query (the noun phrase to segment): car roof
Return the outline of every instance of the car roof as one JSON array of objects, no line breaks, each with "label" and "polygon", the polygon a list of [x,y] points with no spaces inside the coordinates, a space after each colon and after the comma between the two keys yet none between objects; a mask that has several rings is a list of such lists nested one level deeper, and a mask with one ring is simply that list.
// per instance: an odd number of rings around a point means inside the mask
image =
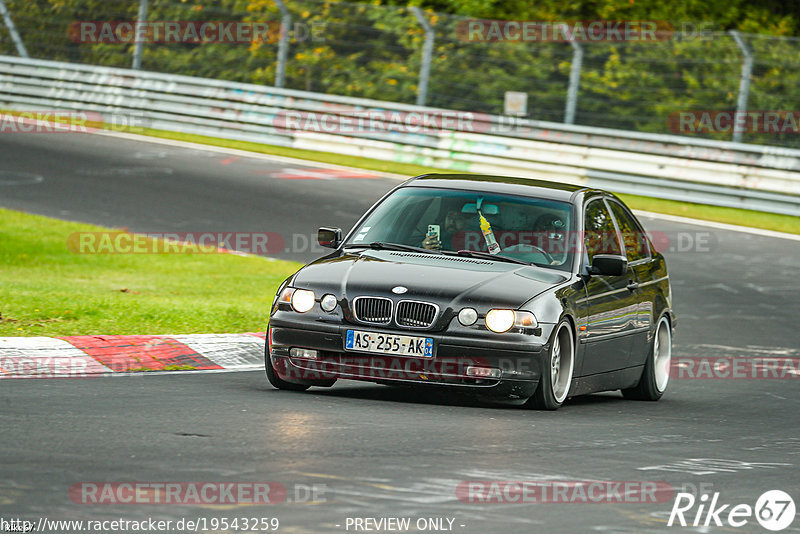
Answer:
[{"label": "car roof", "polygon": [[551,181],[517,177],[469,174],[426,174],[412,179],[403,184],[404,187],[424,187],[466,190],[477,190],[495,193],[511,194],[565,201],[570,201],[576,192],[590,190],[583,186]]}]

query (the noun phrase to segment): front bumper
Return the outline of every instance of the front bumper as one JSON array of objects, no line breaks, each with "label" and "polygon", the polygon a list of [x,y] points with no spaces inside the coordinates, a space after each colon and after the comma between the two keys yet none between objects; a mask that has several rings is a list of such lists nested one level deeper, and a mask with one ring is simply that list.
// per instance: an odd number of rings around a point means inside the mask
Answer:
[{"label": "front bumper", "polygon": [[[273,316],[269,324],[270,354],[272,365],[277,375],[284,381],[311,385],[341,378],[381,383],[418,385],[453,389],[467,394],[500,399],[525,400],[535,393],[542,370],[548,368],[543,359],[549,347],[543,342],[549,338],[553,325],[542,325],[542,330],[536,335],[516,333],[496,334],[490,332],[476,333],[474,329],[456,328],[444,332],[412,331],[388,327],[378,328],[357,325],[297,321],[289,314],[282,313],[277,315],[289,316],[290,320]],[[427,337],[434,339],[434,354],[433,358],[422,358],[348,351],[343,347],[347,329],[381,333]],[[290,349],[295,347],[318,350],[318,359],[295,358],[290,355]],[[478,377],[467,374],[468,367],[482,367],[497,370],[498,377]]]}]

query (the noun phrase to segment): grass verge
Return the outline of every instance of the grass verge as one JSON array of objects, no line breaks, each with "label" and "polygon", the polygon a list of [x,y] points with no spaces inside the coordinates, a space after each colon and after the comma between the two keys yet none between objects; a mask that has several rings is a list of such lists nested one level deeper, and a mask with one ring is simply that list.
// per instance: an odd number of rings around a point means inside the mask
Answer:
[{"label": "grass verge", "polygon": [[[137,133],[154,137],[204,144],[250,151],[260,153],[288,157],[410,176],[428,173],[437,173],[448,172],[441,169],[411,164],[390,162],[374,159],[331,153],[275,146],[256,143],[158,130],[137,128]],[[746,226],[796,234],[800,234],[800,217],[733,208],[722,207],[631,195],[621,194],[620,196],[631,208],[705,220]]]},{"label": "grass verge", "polygon": [[0,307],[0,336],[28,336],[213,333],[260,331],[265,329],[269,308],[278,285],[301,265],[297,263],[214,253],[131,254],[80,254],[70,251],[67,245],[68,236],[76,232],[99,232],[105,228],[0,209]]}]

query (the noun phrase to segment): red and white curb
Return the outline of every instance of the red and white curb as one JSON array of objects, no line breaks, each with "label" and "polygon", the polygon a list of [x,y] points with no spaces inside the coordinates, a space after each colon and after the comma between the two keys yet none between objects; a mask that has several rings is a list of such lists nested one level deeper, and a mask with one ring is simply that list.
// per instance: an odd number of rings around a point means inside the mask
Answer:
[{"label": "red and white curb", "polygon": [[43,337],[0,337],[0,379],[11,378],[86,378],[161,372],[236,371],[263,369],[265,332],[237,334],[213,334],[124,336],[72,336],[55,338]]}]

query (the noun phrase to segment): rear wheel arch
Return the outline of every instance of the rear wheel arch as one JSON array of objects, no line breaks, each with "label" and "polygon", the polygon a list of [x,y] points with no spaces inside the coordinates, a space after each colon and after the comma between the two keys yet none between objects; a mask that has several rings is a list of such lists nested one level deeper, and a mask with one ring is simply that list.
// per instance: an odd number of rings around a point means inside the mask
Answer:
[{"label": "rear wheel arch", "polygon": [[664,307],[656,314],[654,314],[653,326],[652,329],[651,336],[654,336],[659,323],[661,319],[665,317],[671,330],[673,329],[673,313],[671,309]]},{"label": "rear wheel arch", "polygon": [[658,289],[654,301],[653,317],[654,321],[658,320],[663,312],[668,308],[667,300],[662,289]]},{"label": "rear wheel arch", "polygon": [[[648,356],[642,371],[638,384],[630,388],[622,389],[622,393],[625,398],[637,400],[658,401],[662,396],[668,387],[671,368],[672,342],[672,320],[669,309],[659,315],[654,327]],[[667,324],[663,328],[667,332],[662,333],[662,322]]]}]

